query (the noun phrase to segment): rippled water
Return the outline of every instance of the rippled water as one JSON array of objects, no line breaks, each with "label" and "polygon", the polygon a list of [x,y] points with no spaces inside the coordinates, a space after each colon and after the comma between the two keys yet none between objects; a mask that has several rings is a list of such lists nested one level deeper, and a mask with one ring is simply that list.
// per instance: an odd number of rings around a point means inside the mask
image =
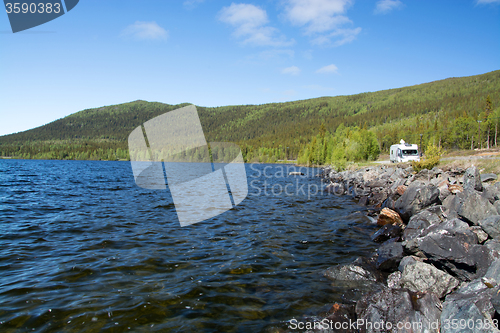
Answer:
[{"label": "rippled water", "polygon": [[[351,261],[357,256],[370,253],[374,247],[368,236],[375,230],[359,212],[361,208],[350,199],[306,190],[321,185],[318,177],[311,176],[317,171],[309,168],[305,177],[287,176],[282,165],[246,165],[250,189],[248,197],[237,207],[215,218],[186,227],[180,227],[169,192],[143,189],[136,187],[129,162],[0,160],[0,331],[77,332],[165,331],[170,332],[259,332],[274,328],[286,328],[286,321],[307,314],[316,314],[343,297],[322,275],[322,270],[335,264]],[[287,185],[288,193],[279,193]]]}]

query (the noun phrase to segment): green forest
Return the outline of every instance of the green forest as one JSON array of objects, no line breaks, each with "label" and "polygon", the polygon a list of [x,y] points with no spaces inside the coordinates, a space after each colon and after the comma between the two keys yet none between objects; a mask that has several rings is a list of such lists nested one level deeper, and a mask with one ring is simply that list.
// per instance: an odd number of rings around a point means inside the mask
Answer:
[{"label": "green forest", "polygon": [[[445,149],[471,149],[497,146],[500,117],[500,70],[480,75],[442,80],[408,87],[345,96],[325,97],[282,103],[212,107],[196,106],[207,142],[234,142],[241,147],[246,162],[274,162],[280,160],[296,160],[305,164],[320,164],[331,163],[332,159],[343,162],[376,159],[379,153],[387,152],[390,146],[402,139],[408,142],[420,144],[421,134],[423,146],[432,143]],[[129,158],[127,139],[133,129],[154,117],[189,104],[172,105],[138,100],[133,102],[84,110],[37,128],[14,134],[0,136],[0,156],[5,157],[36,159],[125,160]]]}]

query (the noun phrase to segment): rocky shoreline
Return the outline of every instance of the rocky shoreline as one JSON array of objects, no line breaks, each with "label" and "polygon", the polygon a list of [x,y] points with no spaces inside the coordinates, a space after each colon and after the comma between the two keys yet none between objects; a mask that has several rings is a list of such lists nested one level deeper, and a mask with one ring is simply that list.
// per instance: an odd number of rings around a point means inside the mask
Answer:
[{"label": "rocky shoreline", "polygon": [[380,228],[371,238],[381,245],[371,258],[359,258],[352,263],[331,267],[324,272],[334,286],[341,286],[352,295],[359,295],[341,304],[336,303],[324,316],[306,319],[311,322],[303,328],[310,332],[499,332],[500,308],[500,185],[495,174],[481,174],[475,166],[467,169],[456,168],[445,170],[436,168],[415,173],[409,165],[399,165],[391,167],[383,166],[366,168],[355,171],[336,172],[328,167],[322,170],[321,177],[328,182],[327,190],[338,195],[351,195],[362,205],[367,206]]}]

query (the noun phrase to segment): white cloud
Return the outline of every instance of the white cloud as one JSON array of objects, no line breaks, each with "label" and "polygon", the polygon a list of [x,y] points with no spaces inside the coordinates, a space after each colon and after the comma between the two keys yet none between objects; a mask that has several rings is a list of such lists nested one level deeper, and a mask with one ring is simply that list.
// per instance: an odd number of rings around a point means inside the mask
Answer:
[{"label": "white cloud", "polygon": [[376,7],[374,11],[375,14],[385,14],[395,9],[399,8],[403,5],[401,1],[397,0],[381,0],[377,2]]},{"label": "white cloud", "polygon": [[352,0],[287,0],[285,7],[285,16],[293,24],[304,28],[304,33],[311,36],[314,44],[332,44],[335,46],[339,46],[355,39],[356,35],[361,31],[361,28],[350,29],[344,27],[347,25],[352,25],[352,22],[345,14],[348,8],[352,4]]},{"label": "white cloud", "polygon": [[289,41],[288,42],[284,36],[275,36],[280,32],[275,28],[267,25],[269,21],[267,15],[266,11],[254,5],[248,4],[238,4],[232,3],[229,7],[225,7],[220,11],[218,16],[219,20],[231,25],[235,28],[233,35],[238,38],[243,38],[243,44],[247,44],[263,46],[265,45],[272,46],[285,46],[293,44],[293,40]]},{"label": "white cloud", "polygon": [[166,40],[168,37],[168,31],[161,27],[155,22],[146,22],[136,21],[134,24],[130,25],[123,30],[122,33],[123,36],[128,36],[132,37],[136,39],[145,40]]},{"label": "white cloud", "polygon": [[317,70],[316,73],[337,73],[338,69],[336,65],[332,64],[323,67]]},{"label": "white cloud", "polygon": [[500,3],[500,0],[476,0],[476,4],[487,4]]},{"label": "white cloud", "polygon": [[296,66],[290,66],[292,67],[288,67],[281,70],[281,73],[284,74],[297,75],[302,71]]},{"label": "white cloud", "polygon": [[185,0],[183,3],[184,7],[187,9],[193,9],[199,4],[204,2],[206,0]]},{"label": "white cloud", "polygon": [[354,29],[338,29],[329,34],[319,36],[313,39],[311,43],[318,45],[331,43],[332,37],[337,39],[333,42],[333,46],[340,46],[352,42],[361,31],[362,29],[359,27]]}]

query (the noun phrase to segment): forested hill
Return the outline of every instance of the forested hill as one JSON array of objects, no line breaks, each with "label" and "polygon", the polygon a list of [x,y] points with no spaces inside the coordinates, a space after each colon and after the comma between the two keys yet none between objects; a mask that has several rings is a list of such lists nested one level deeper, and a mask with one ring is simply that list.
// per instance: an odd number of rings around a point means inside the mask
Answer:
[{"label": "forested hill", "polygon": [[[485,121],[497,112],[500,105],[500,70],[492,72],[469,77],[453,78],[402,88],[346,96],[324,97],[293,102],[216,107],[217,108],[197,107],[207,141],[225,141],[238,143],[249,160],[283,159],[286,151],[289,158],[296,157],[299,151],[317,135],[322,123],[329,132],[335,132],[338,126],[365,128],[373,132],[382,151],[402,138],[415,143],[422,133],[425,140],[439,140],[446,148],[471,146],[471,137],[478,133],[477,120]],[[128,103],[84,110],[40,127],[23,132],[0,137],[0,155],[29,158],[106,159],[127,158],[127,137],[134,128],[156,116],[189,104],[171,105],[155,102],[136,101]],[[485,111],[487,95],[491,97],[492,112]],[[457,119],[466,119],[465,124],[456,124]],[[453,132],[461,125],[459,137]]]}]

